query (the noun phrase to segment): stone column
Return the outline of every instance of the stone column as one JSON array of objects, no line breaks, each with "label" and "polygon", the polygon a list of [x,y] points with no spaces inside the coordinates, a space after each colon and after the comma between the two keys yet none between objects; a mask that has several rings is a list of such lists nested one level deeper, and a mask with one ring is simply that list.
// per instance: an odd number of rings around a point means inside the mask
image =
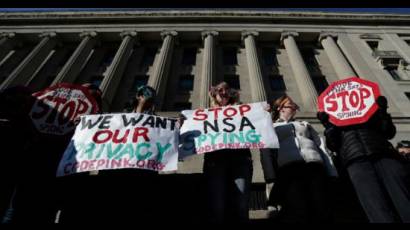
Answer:
[{"label": "stone column", "polygon": [[259,61],[256,47],[255,36],[259,36],[259,33],[254,31],[243,31],[242,34],[242,40],[244,41],[245,45],[246,54],[249,73],[252,98],[254,102],[261,101],[266,101],[267,97],[266,92],[263,81],[262,73]]},{"label": "stone column", "polygon": [[132,31],[123,31],[120,35],[123,39],[120,46],[115,55],[112,62],[109,67],[105,76],[101,83],[100,88],[102,92],[103,102],[103,110],[107,111],[110,107],[115,94],[124,72],[126,65],[131,54],[132,53],[132,49],[135,43],[135,38],[138,32]]},{"label": "stone column", "polygon": [[152,87],[156,90],[157,94],[157,103],[158,101],[157,107],[162,110],[163,101],[165,93],[165,86],[167,83],[167,77],[168,79],[170,65],[173,51],[173,47],[175,42],[175,37],[179,34],[175,31],[165,31],[161,33],[163,41],[159,56],[156,62],[154,71],[153,75],[149,77],[148,85]]},{"label": "stone column", "polygon": [[286,50],[292,69],[298,87],[304,104],[305,109],[312,108],[316,108],[317,102],[317,92],[315,88],[308,70],[301,54],[295,41],[295,37],[299,35],[297,32],[283,32],[281,35],[281,40]]},{"label": "stone column", "polygon": [[216,31],[205,31],[201,34],[204,41],[204,52],[203,57],[201,82],[200,103],[200,107],[204,108],[208,108],[210,106],[208,92],[214,81],[215,73],[215,62],[214,58],[215,46],[215,36],[218,36],[219,33]]},{"label": "stone column", "polygon": [[15,33],[4,33],[0,34],[0,62],[5,58],[10,51],[11,49],[12,51],[13,46],[10,41],[14,36],[15,38]]},{"label": "stone column", "polygon": [[9,76],[2,84],[0,87],[0,90],[5,88],[10,87],[17,85],[27,85],[33,74],[36,70],[42,63],[47,56],[57,43],[55,38],[57,34],[54,32],[50,32],[48,33],[44,33],[38,36],[42,39],[40,42],[28,55]]},{"label": "stone column", "polygon": [[83,39],[81,42],[71,56],[62,68],[59,73],[55,79],[52,83],[52,85],[62,82],[74,82],[81,70],[81,68],[86,61],[89,54],[95,45],[96,43],[96,39],[97,33],[94,31],[89,31],[81,33],[79,36]]},{"label": "stone column", "polygon": [[331,63],[334,68],[336,73],[340,79],[344,79],[349,77],[356,76],[355,72],[350,65],[339,48],[334,40],[338,36],[334,33],[321,33],[319,37],[319,41],[323,47],[328,56]]}]

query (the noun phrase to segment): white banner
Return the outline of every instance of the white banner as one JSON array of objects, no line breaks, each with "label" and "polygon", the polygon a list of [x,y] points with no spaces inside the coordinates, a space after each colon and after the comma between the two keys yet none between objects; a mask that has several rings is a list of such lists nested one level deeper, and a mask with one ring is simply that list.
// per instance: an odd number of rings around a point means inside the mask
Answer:
[{"label": "white banner", "polygon": [[122,114],[112,114],[92,115],[82,116],[80,122],[77,126],[71,141],[64,154],[57,171],[57,177],[80,172],[109,169],[134,168],[158,171],[172,171],[177,170],[178,152],[178,136],[179,132],[176,126],[176,120],[167,118],[144,114],[134,113],[126,113]]},{"label": "white banner", "polygon": [[235,149],[246,148],[250,149],[271,148],[279,148],[278,138],[273,127],[271,116],[264,108],[267,104],[266,102],[257,102],[259,103],[244,104],[232,106],[205,109],[189,110],[181,111],[186,118],[181,128],[180,145],[179,152],[181,156],[187,156],[193,154],[198,154],[215,151],[221,149]]}]

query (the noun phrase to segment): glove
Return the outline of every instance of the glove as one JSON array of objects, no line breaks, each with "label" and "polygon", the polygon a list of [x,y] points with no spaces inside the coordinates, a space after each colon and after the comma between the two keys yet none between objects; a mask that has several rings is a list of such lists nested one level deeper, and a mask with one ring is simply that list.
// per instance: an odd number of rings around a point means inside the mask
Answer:
[{"label": "glove", "polygon": [[181,128],[184,122],[187,118],[181,113],[181,115],[180,113],[177,119],[177,124],[179,128]]},{"label": "glove", "polygon": [[333,126],[329,121],[329,115],[327,113],[323,112],[317,112],[317,117],[321,123],[322,123],[325,128],[329,128]]},{"label": "glove", "polygon": [[387,111],[388,106],[388,102],[386,98],[387,97],[381,96],[379,96],[376,100],[376,102],[379,107],[382,111]]}]

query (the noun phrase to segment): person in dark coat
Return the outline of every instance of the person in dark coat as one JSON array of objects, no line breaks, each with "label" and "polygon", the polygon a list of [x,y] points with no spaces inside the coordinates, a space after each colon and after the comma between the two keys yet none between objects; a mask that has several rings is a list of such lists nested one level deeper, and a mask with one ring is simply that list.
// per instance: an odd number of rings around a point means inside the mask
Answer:
[{"label": "person in dark coat", "polygon": [[[124,169],[106,170],[99,170],[66,176],[72,185],[77,185],[82,184],[82,190],[74,189],[71,194],[66,195],[73,197],[65,200],[66,214],[62,213],[60,223],[72,223],[79,222],[92,223],[102,219],[107,223],[134,223],[136,220],[149,222],[157,219],[160,196],[158,182],[158,172],[150,170],[133,168],[122,168]],[[156,90],[149,86],[145,85],[138,87],[135,96],[123,112],[126,113],[141,113],[149,115],[155,115],[155,110]],[[82,207],[80,211],[78,207],[85,203],[90,203],[86,207]],[[92,194],[92,197],[84,196],[84,192]],[[100,95],[97,91],[93,95]]]},{"label": "person in dark coat", "polygon": [[25,152],[32,138],[35,134],[34,129],[31,125],[31,121],[27,115],[33,102],[32,93],[29,88],[22,86],[15,86],[6,89],[0,92],[0,137],[2,149],[0,164],[0,176],[2,183],[2,188],[0,192],[0,215],[2,223],[11,223],[15,220],[16,212],[16,207],[15,199],[17,186],[21,184],[21,181],[24,174],[24,164]]},{"label": "person in dark coat", "polygon": [[[64,135],[56,135],[41,133],[36,129],[30,116],[33,104],[36,103],[37,98],[32,95],[33,92],[28,88],[23,86],[16,86],[2,91],[2,105],[3,109],[1,113],[5,118],[9,120],[12,128],[9,137],[14,137],[13,140],[17,140],[13,151],[14,159],[9,165],[14,165],[13,170],[10,174],[15,175],[14,190],[8,207],[3,216],[2,223],[55,223],[56,211],[59,207],[61,196],[58,186],[61,186],[55,175],[58,164],[75,130]],[[101,92],[96,86],[89,84],[82,85],[87,88],[89,92],[96,100],[99,107],[101,104]],[[58,110],[49,113],[53,113],[59,116]],[[14,142],[8,142],[9,145]]]},{"label": "person in dark coat", "polygon": [[[56,186],[55,190],[56,196],[53,198],[56,203],[54,206],[54,217],[53,221],[56,223],[68,223],[92,221],[102,217],[95,214],[98,209],[96,199],[98,199],[101,192],[99,192],[98,184],[95,179],[90,177],[88,172],[82,172],[56,178],[55,181]],[[89,83],[85,83],[80,86],[87,88],[89,94],[92,96],[96,103],[97,107],[95,113],[98,114],[102,113],[102,92],[97,85]],[[66,135],[70,139],[66,139],[64,144],[60,144],[65,148],[61,149],[63,154],[75,130]],[[79,117],[73,121],[74,125],[78,125],[80,119]],[[84,192],[90,194],[94,194],[92,198],[88,196],[84,196]],[[88,204],[85,206],[82,204]],[[62,155],[60,157],[61,160]],[[88,207],[92,206],[92,208]]]},{"label": "person in dark coat", "polygon": [[388,140],[393,138],[396,134],[396,130],[391,117],[387,112],[388,105],[387,100],[384,96],[379,96],[376,101],[379,108],[368,121],[362,124],[353,125],[342,127],[338,127],[329,122],[329,116],[323,112],[318,112],[318,118],[324,126],[327,145],[329,149],[337,153],[343,165],[346,169],[362,206],[370,222],[410,222],[410,191],[409,187],[410,183],[409,170],[401,160],[397,152]]}]

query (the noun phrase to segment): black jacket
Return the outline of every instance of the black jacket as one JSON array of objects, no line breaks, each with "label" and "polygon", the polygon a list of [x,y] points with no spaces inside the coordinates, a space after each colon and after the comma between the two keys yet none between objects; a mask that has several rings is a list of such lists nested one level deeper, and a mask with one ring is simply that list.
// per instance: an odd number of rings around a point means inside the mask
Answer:
[{"label": "black jacket", "polygon": [[370,157],[383,156],[394,156],[394,148],[388,140],[393,138],[396,133],[396,129],[389,114],[384,111],[379,109],[367,122],[362,124],[343,127],[338,127],[334,126],[328,127],[325,131],[326,140],[328,148],[333,151],[338,153],[341,159],[342,163],[346,166],[356,159],[368,156]]}]

